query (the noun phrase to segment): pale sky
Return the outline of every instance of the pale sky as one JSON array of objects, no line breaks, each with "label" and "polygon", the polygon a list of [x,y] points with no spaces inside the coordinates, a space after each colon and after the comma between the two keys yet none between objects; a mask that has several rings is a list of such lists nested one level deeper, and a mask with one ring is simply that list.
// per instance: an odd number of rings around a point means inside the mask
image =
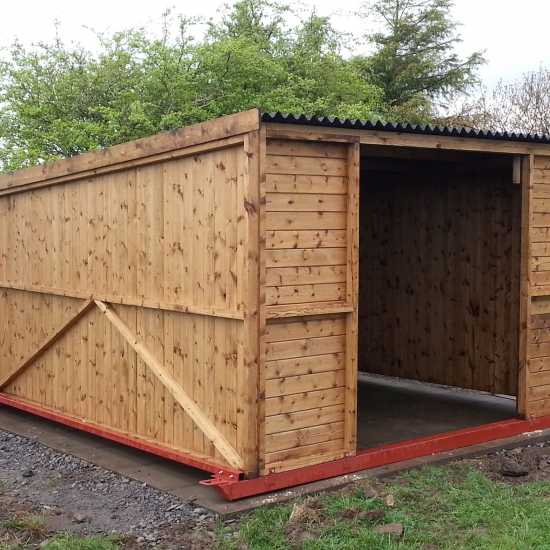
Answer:
[{"label": "pale sky", "polygon": [[[17,37],[24,43],[50,39],[54,34],[54,20],[60,21],[62,36],[68,40],[76,40],[93,48],[93,34],[85,27],[91,27],[100,31],[114,31],[130,27],[158,23],[161,13],[171,6],[176,12],[191,15],[213,16],[224,1],[220,0],[179,1],[171,0],[94,0],[83,2],[72,0],[4,0],[0,6],[0,48],[7,46]],[[488,63],[481,73],[482,79],[490,86],[500,78],[511,79],[528,70],[537,68],[541,64],[550,64],[550,0],[455,0],[454,16],[462,25],[461,31],[464,41],[460,51],[465,54],[475,50],[485,50]],[[340,29],[361,32],[361,23],[351,14],[361,6],[361,0],[305,0],[302,4],[306,6],[314,6],[319,14],[333,16],[335,25]]]}]

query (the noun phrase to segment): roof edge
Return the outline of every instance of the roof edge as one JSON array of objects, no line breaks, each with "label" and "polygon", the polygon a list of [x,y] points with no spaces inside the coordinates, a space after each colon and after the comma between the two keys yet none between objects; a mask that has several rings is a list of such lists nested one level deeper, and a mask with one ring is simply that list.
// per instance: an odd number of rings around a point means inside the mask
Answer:
[{"label": "roof edge", "polygon": [[269,112],[261,111],[261,122],[300,125],[347,129],[379,131],[423,135],[493,140],[527,143],[550,145],[550,135],[542,134],[530,134],[506,131],[503,132],[471,128],[442,126],[426,124],[399,123],[353,119],[341,119],[337,117],[300,115],[296,114],[279,112]]}]

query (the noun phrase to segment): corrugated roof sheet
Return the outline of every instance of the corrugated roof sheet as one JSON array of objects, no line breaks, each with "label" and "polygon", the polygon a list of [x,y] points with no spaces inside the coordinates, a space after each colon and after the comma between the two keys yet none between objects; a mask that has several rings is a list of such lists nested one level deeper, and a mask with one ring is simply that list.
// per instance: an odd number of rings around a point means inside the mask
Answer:
[{"label": "corrugated roof sheet", "polygon": [[406,123],[396,123],[351,119],[341,119],[337,117],[318,117],[277,112],[273,113],[263,111],[261,119],[265,122],[291,124],[351,129],[370,130],[416,134],[470,138],[523,142],[528,142],[540,144],[550,144],[550,136],[543,134],[529,134],[513,132],[498,132],[460,127],[452,127],[414,124]]}]

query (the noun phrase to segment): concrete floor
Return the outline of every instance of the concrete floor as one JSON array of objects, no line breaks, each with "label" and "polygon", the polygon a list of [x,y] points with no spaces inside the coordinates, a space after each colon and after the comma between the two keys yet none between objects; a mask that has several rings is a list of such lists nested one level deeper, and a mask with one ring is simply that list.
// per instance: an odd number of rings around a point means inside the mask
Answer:
[{"label": "concrete floor", "polygon": [[359,448],[363,449],[446,432],[512,418],[516,416],[516,404],[514,398],[497,396],[471,391],[373,375],[359,374],[358,408],[358,436]]},{"label": "concrete floor", "polygon": [[[211,477],[208,473],[155,457],[142,452],[5,407],[0,407],[0,429],[35,439],[54,449],[76,456],[110,470],[141,481],[222,514],[230,514],[308,493],[333,488],[355,479],[379,475],[437,460],[439,457],[429,457],[310,484],[269,495],[263,495],[231,503],[225,502],[215,489],[199,485],[198,481]],[[359,448],[365,448],[487,423],[515,416],[515,401],[477,393],[379,377],[360,375],[359,394]],[[459,456],[456,451],[440,455],[439,461]]]}]

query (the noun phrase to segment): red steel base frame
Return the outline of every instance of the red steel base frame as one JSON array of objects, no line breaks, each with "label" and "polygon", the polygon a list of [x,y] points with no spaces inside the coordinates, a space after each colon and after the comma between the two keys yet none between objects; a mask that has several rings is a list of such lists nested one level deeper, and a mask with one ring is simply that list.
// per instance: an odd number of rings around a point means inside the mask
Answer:
[{"label": "red steel base frame", "polygon": [[193,456],[186,453],[175,451],[167,447],[127,436],[123,434],[75,419],[13,397],[0,393],[0,403],[64,425],[76,429],[81,430],[106,439],[182,464],[206,471],[231,480],[237,480],[241,477],[242,473],[229,467],[225,467]]},{"label": "red steel base frame", "polygon": [[352,473],[368,469],[465,447],[535,431],[550,428],[550,416],[530,420],[512,419],[454,431],[383,446],[367,450],[360,451],[355,455],[338,460],[284,472],[270,474],[253,479],[231,480],[224,476],[216,476],[209,484],[217,487],[225,499],[231,501]]}]

